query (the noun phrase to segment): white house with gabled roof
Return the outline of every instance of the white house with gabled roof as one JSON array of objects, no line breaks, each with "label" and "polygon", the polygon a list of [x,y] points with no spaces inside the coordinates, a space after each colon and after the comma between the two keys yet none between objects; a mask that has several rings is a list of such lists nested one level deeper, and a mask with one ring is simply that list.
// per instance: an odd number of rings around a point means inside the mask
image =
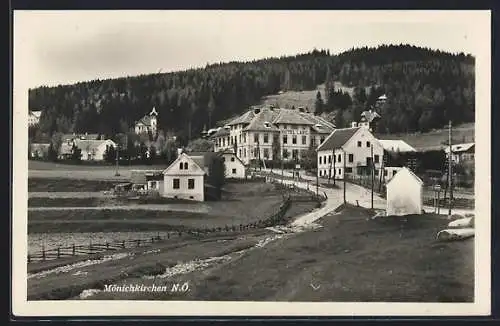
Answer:
[{"label": "white house with gabled roof", "polygon": [[246,176],[246,170],[245,165],[241,159],[237,157],[233,151],[227,150],[220,153],[219,154],[222,158],[224,162],[225,168],[225,177],[231,179],[244,179]]},{"label": "white house with gabled roof", "polygon": [[423,181],[409,169],[405,167],[402,167],[387,184],[386,188],[387,202],[386,215],[390,216],[393,215],[399,215],[422,214],[423,202]]},{"label": "white house with gabled roof", "polygon": [[197,164],[193,159],[185,153],[181,153],[177,159],[168,167],[163,172],[164,179],[162,197],[184,199],[198,201],[204,201],[204,181],[205,173],[204,169]]},{"label": "white house with gabled roof", "polygon": [[[372,146],[373,148],[373,159],[375,170],[375,177],[379,176],[380,171],[382,164],[384,149],[380,142],[374,136],[367,127],[355,127],[351,128],[342,128],[334,130],[317,149],[317,156],[318,176],[325,178],[331,177],[337,179],[343,179],[344,175],[351,177],[366,175],[370,175],[370,168],[372,160]],[[344,169],[344,159],[345,161],[345,172]]]}]

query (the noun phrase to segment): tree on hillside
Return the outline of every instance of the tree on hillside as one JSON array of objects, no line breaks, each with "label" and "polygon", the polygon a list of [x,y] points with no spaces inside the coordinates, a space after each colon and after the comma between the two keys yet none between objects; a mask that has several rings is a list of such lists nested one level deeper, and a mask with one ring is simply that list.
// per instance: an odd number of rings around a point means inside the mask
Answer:
[{"label": "tree on hillside", "polygon": [[47,157],[49,161],[56,162],[58,158],[58,153],[54,148],[54,146],[51,142],[48,149],[48,152]]},{"label": "tree on hillside", "polygon": [[79,148],[74,144],[73,145],[71,149],[71,160],[76,163],[82,162],[81,161],[82,157],[82,150]]},{"label": "tree on hillside", "polygon": [[320,91],[318,91],[316,96],[315,107],[315,115],[321,115],[323,112],[324,106],[323,99],[322,99]]},{"label": "tree on hillside", "polygon": [[59,132],[57,132],[53,134],[51,138],[51,143],[53,147],[53,150],[57,153],[61,152],[60,151],[63,140],[63,134]]},{"label": "tree on hillside", "polygon": [[209,163],[209,171],[208,175],[207,182],[215,188],[217,193],[217,198],[220,199],[222,194],[222,189],[226,181],[225,169],[225,165],[222,157],[218,155],[214,155],[211,159]]},{"label": "tree on hillside", "polygon": [[114,146],[113,145],[109,145],[106,149],[103,156],[104,156],[104,160],[109,163],[112,163],[116,161],[116,150]]}]

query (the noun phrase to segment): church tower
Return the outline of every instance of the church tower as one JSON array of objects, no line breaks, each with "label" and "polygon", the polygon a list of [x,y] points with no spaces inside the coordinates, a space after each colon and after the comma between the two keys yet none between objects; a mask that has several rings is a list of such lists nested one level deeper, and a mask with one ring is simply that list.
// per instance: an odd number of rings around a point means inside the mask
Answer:
[{"label": "church tower", "polygon": [[155,136],[157,133],[157,120],[158,112],[157,112],[155,107],[154,106],[152,110],[149,114],[150,116],[150,123],[151,133]]}]

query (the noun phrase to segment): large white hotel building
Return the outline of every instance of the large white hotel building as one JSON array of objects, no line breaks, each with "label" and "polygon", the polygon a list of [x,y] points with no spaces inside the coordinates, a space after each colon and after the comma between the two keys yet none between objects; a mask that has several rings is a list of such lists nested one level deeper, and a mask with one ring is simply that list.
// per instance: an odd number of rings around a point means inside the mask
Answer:
[{"label": "large white hotel building", "polygon": [[[334,124],[314,114],[300,110],[267,107],[253,108],[230,122],[210,137],[214,142],[214,151],[229,149],[234,149],[238,157],[246,164],[255,159],[262,159],[266,160],[279,159],[293,160],[301,157],[301,152],[307,150],[312,146],[315,148],[321,144],[335,128]],[[273,157],[273,141],[279,141],[280,157]]]}]

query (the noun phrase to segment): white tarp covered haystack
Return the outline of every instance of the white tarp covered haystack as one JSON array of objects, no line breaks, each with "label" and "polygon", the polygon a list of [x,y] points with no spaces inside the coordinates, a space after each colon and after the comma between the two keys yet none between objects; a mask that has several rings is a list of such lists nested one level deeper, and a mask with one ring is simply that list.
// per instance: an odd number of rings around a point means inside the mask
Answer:
[{"label": "white tarp covered haystack", "polygon": [[437,233],[437,240],[445,241],[456,240],[463,240],[474,236],[475,232],[474,227],[474,215],[469,215],[468,213],[468,217],[464,217],[460,215],[453,215],[452,217],[457,218],[449,223],[448,224],[448,228]]},{"label": "white tarp covered haystack", "polygon": [[464,228],[460,229],[446,229],[439,232],[438,231],[437,238],[439,240],[445,241],[454,240],[461,240],[469,238],[474,236],[474,228]]}]

